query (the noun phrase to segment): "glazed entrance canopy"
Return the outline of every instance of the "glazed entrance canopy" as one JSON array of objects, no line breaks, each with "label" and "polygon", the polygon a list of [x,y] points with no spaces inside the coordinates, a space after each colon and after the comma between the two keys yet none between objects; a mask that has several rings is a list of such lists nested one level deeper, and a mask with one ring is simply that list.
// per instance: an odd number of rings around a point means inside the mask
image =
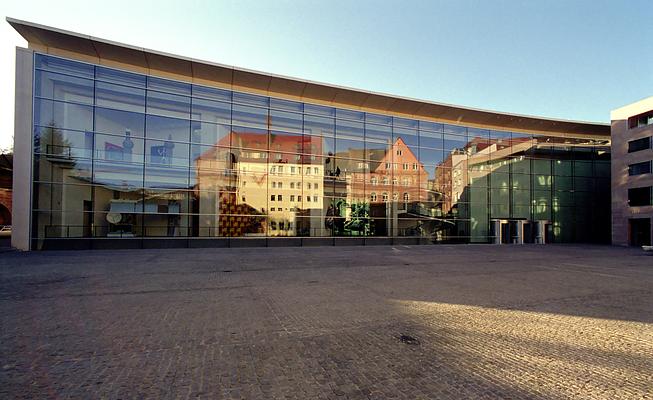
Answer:
[{"label": "glazed entrance canopy", "polygon": [[233,90],[247,91],[274,97],[385,114],[492,129],[545,134],[553,136],[598,137],[608,138],[610,134],[610,125],[534,117],[468,108],[355,89],[266,73],[168,54],[23,21],[7,18],[8,22],[28,41],[29,48],[39,52],[122,69]]}]

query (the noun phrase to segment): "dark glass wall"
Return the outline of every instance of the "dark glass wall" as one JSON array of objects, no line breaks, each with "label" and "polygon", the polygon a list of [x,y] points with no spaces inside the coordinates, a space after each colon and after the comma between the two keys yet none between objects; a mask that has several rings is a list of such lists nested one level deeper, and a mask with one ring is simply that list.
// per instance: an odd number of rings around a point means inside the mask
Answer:
[{"label": "dark glass wall", "polygon": [[400,118],[296,102],[172,81],[36,54],[34,101],[34,172],[33,237],[39,248],[48,239],[79,238],[232,237],[419,237],[428,242],[607,242],[609,238],[609,141],[502,132]]}]

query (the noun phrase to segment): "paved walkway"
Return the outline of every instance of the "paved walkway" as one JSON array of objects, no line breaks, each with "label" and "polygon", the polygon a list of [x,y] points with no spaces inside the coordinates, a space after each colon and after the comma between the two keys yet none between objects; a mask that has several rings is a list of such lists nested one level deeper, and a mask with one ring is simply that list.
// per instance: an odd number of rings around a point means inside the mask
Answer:
[{"label": "paved walkway", "polygon": [[223,249],[0,253],[0,398],[67,398],[380,399],[432,399],[557,398],[653,399],[653,258],[636,249],[584,246],[458,246]]}]

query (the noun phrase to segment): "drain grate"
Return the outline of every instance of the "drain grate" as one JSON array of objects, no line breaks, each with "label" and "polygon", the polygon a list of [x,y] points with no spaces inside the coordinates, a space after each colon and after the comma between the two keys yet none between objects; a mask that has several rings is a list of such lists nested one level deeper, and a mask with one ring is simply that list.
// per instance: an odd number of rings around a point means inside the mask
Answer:
[{"label": "drain grate", "polygon": [[398,336],[398,340],[403,343],[410,345],[418,345],[420,344],[419,340],[409,335],[403,334],[402,334]]}]

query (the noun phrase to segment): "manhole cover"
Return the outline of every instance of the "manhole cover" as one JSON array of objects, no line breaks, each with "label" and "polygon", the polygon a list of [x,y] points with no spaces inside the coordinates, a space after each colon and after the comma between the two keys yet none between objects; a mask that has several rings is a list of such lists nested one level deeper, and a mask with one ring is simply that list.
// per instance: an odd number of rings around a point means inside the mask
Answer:
[{"label": "manhole cover", "polygon": [[399,336],[398,337],[399,341],[406,344],[411,345],[418,345],[420,344],[419,340],[409,335],[403,334]]}]

